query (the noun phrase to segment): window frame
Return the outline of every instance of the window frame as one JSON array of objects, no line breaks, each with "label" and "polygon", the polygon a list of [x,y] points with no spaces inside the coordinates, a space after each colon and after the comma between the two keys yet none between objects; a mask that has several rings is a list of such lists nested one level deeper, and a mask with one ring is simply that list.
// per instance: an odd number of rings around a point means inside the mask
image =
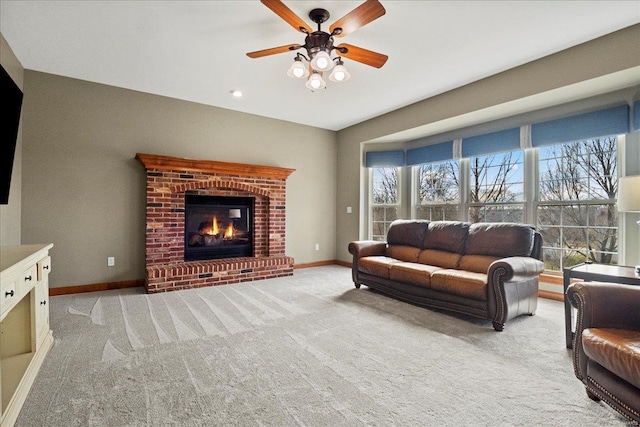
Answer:
[{"label": "window frame", "polygon": [[[461,209],[463,196],[461,191],[462,185],[462,178],[463,172],[462,159],[447,160],[417,165],[411,167],[411,182],[410,186],[411,196],[411,218],[416,219],[421,219],[434,220],[432,210],[435,209],[441,209],[445,211],[451,206],[455,207],[458,214],[454,217],[448,217],[443,213],[442,217],[446,220],[460,220],[462,213]],[[457,203],[439,202],[433,202],[423,203],[420,196],[420,170],[423,166],[450,163],[457,163],[458,174]],[[419,208],[427,206],[430,210],[429,218],[424,218],[418,215]]]},{"label": "window frame", "polygon": [[[601,199],[590,198],[586,199],[541,200],[540,190],[543,180],[540,175],[540,163],[541,155],[540,150],[554,147],[558,147],[568,144],[563,143],[535,148],[538,169],[536,175],[536,180],[535,215],[535,222],[537,230],[543,234],[545,229],[558,229],[561,246],[550,246],[543,241],[542,251],[544,255],[547,251],[559,252],[558,261],[558,270],[546,268],[550,259],[545,260],[545,272],[554,273],[562,273],[564,269],[579,264],[574,262],[568,265],[564,262],[572,251],[577,251],[563,245],[565,231],[572,230],[583,230],[586,237],[585,245],[586,259],[581,262],[590,261],[589,254],[594,253],[605,254],[611,257],[609,265],[618,265],[623,255],[621,251],[623,240],[621,234],[623,228],[621,223],[623,219],[616,208],[617,194],[615,198]],[[616,246],[615,251],[597,251],[590,250],[590,238],[591,230],[615,230]],[[607,210],[613,208],[615,217],[615,226],[610,225],[602,226],[591,224],[589,210],[598,206],[608,206]],[[564,221],[564,210],[568,207],[583,208],[587,211],[586,216],[586,225],[561,225]],[[615,138],[615,151],[616,170],[614,174],[616,181],[620,179],[623,161],[622,154],[624,150],[625,140],[624,135],[613,135],[600,138]],[[560,225],[549,225],[541,224],[540,208],[544,206],[560,208]],[[568,142],[569,144],[595,140],[599,138],[589,138],[584,140]],[[591,188],[588,195],[592,194]],[[543,160],[549,159],[546,156]]]},{"label": "window frame", "polygon": [[[526,210],[525,206],[527,202],[526,180],[527,172],[525,169],[525,164],[526,150],[519,149],[501,152],[491,153],[480,156],[474,156],[466,159],[468,163],[467,176],[468,184],[464,191],[467,195],[466,219],[470,222],[472,208],[480,208],[484,210],[496,208],[503,208],[509,206],[518,206],[522,213],[521,221],[515,221],[511,220],[506,222],[515,222],[524,223],[526,219]],[[522,187],[521,201],[516,200],[512,201],[497,201],[477,202],[471,201],[471,191],[472,181],[471,176],[472,164],[472,160],[476,158],[503,155],[518,152],[522,162],[510,163],[513,165],[520,165],[519,168],[522,168],[522,181],[517,181],[512,184],[518,184]],[[505,222],[503,217],[503,221],[488,220],[486,213],[481,222]],[[493,162],[488,168],[495,168]]]},{"label": "window frame", "polygon": [[[396,218],[401,218],[403,215],[403,190],[405,186],[403,186],[404,167],[373,167],[367,169],[367,175],[368,187],[367,196],[368,200],[367,215],[367,238],[370,240],[386,240],[386,234],[391,223]],[[396,169],[397,176],[396,199],[396,204],[385,203],[379,204],[374,202],[373,191],[375,171],[379,169]],[[373,212],[374,208],[383,208],[385,213],[385,217],[382,222],[384,230],[384,234],[374,234],[374,224],[381,221],[373,221]],[[396,217],[388,221],[386,217],[387,209],[396,209]]]}]

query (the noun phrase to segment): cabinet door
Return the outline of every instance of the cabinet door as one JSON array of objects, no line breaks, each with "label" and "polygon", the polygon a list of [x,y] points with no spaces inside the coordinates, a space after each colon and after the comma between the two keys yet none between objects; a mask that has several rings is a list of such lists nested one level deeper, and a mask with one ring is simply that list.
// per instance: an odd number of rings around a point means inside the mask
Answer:
[{"label": "cabinet door", "polygon": [[49,329],[49,305],[48,288],[45,282],[41,282],[36,285],[35,290],[34,310],[35,316],[36,348],[40,346]]},{"label": "cabinet door", "polygon": [[36,348],[38,349],[49,330],[49,300],[48,279],[51,263],[51,259],[48,255],[37,263],[38,282],[35,287],[34,314]]}]

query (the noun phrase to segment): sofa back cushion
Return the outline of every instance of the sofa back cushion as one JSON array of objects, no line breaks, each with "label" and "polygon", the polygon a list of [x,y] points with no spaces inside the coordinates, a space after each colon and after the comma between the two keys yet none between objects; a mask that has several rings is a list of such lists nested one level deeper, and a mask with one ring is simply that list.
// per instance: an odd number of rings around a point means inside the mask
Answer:
[{"label": "sofa back cushion", "polygon": [[418,259],[418,263],[440,267],[447,269],[456,269],[461,256],[460,254],[451,252],[433,249],[426,249],[421,251]]},{"label": "sofa back cushion", "polygon": [[454,221],[437,221],[429,223],[427,232],[423,244],[423,249],[433,249],[462,254],[470,224],[466,222]]},{"label": "sofa back cushion", "polygon": [[460,259],[458,266],[458,269],[472,272],[481,273],[487,273],[491,264],[495,261],[501,258],[498,257],[483,255],[463,255]]},{"label": "sofa back cushion", "polygon": [[417,247],[421,248],[429,223],[427,220],[394,220],[391,224],[387,233],[387,243],[390,245],[403,245]]},{"label": "sofa back cushion", "polygon": [[413,246],[401,245],[389,245],[385,250],[385,255],[388,257],[407,262],[417,262],[421,249]]},{"label": "sofa back cushion", "polygon": [[534,245],[534,236],[535,232],[533,226],[513,223],[476,223],[470,225],[464,249],[464,254],[477,255],[482,255],[498,257],[521,256],[531,256]]}]

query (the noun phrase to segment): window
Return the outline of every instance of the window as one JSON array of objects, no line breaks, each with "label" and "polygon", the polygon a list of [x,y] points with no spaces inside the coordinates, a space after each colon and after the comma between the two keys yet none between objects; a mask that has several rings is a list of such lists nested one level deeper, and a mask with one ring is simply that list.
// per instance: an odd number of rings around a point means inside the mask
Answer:
[{"label": "window", "polygon": [[547,270],[560,270],[587,261],[608,264],[617,264],[618,246],[618,216],[615,203],[617,192],[617,137],[606,137],[539,148],[539,188],[537,213],[538,227],[543,236],[544,258]]},{"label": "window", "polygon": [[399,168],[370,168],[371,175],[370,210],[370,235],[372,240],[386,240],[386,233],[392,221],[398,218],[399,198]]},{"label": "window", "polygon": [[472,157],[469,160],[469,222],[513,222],[522,223],[524,219],[524,177],[523,150],[512,151],[482,156]]},{"label": "window", "polygon": [[[556,272],[583,262],[619,264],[619,248],[622,244],[619,227],[622,215],[618,215],[616,202],[618,189],[619,161],[625,158],[625,134],[630,128],[629,105],[620,106],[531,124],[408,149],[404,151],[376,152],[380,158],[366,157],[366,164],[370,171],[369,234],[373,239],[384,240],[389,224],[396,218],[411,218],[431,220],[460,220],[470,222],[507,222],[533,224],[542,235],[543,260],[547,271]],[[428,141],[414,140],[423,144]],[[631,157],[624,162],[630,164]]]},{"label": "window", "polygon": [[414,184],[415,192],[414,217],[419,219],[438,220],[455,220],[459,218],[460,189],[460,171],[459,162],[454,160],[445,162],[424,164],[414,168],[416,186]]}]

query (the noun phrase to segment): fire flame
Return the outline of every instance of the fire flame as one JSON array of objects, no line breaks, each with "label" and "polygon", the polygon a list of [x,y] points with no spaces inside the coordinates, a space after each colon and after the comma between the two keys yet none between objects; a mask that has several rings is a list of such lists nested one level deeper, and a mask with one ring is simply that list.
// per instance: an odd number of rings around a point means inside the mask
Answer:
[{"label": "fire flame", "polygon": [[231,225],[230,223],[226,230],[224,236],[224,238],[233,238],[234,231],[232,223]]},{"label": "fire flame", "polygon": [[[212,227],[207,234],[210,235],[215,236],[219,236],[221,232],[221,230],[217,220],[217,217],[214,216],[212,220]],[[224,233],[223,238],[228,239],[233,239],[235,230],[234,229],[233,224],[229,224],[227,228],[225,229]]]},{"label": "fire flame", "polygon": [[219,228],[217,220],[217,219],[214,215],[212,223],[212,227],[211,234],[214,235],[214,236],[219,234]]}]

